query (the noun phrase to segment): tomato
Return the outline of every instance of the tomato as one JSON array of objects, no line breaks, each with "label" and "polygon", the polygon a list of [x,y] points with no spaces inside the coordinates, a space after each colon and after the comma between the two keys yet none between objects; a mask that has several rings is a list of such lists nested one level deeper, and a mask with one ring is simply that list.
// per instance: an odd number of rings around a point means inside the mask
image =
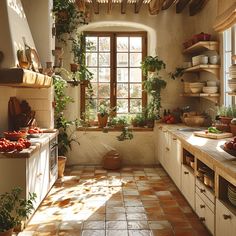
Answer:
[{"label": "tomato", "polygon": [[3,150],[3,148],[1,144],[0,146],[0,152],[4,151]]},{"label": "tomato", "polygon": [[22,144],[21,143],[17,143],[15,146],[17,150],[18,151],[22,151],[24,148]]},{"label": "tomato", "polygon": [[26,148],[29,148],[31,145],[32,144],[28,141],[25,141],[24,144]]}]

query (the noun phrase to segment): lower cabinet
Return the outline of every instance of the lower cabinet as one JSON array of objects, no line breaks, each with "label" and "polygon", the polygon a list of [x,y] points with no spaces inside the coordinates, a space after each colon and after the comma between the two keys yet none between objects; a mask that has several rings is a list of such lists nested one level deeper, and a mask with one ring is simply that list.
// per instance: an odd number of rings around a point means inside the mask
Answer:
[{"label": "lower cabinet", "polygon": [[214,234],[214,226],[215,228],[214,219],[214,214],[204,201],[201,198],[197,193],[196,195],[196,202],[195,206],[196,208],[196,212],[199,217],[200,221],[206,226],[211,233],[213,236]]},{"label": "lower cabinet", "polygon": [[182,193],[185,197],[193,209],[195,209],[195,179],[194,175],[190,169],[189,171],[189,168],[182,164],[182,173],[181,178],[182,176],[181,189]]},{"label": "lower cabinet", "polygon": [[236,216],[228,209],[217,199],[216,200],[216,236],[235,236],[236,234]]}]

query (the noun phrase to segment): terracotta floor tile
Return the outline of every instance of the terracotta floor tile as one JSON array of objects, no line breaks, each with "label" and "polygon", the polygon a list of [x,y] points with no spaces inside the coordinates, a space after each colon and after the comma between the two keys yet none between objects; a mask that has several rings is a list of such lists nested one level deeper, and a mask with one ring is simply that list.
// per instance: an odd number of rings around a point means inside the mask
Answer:
[{"label": "terracotta floor tile", "polygon": [[129,236],[152,236],[152,234],[151,230],[129,230],[128,233],[129,231]]},{"label": "terracotta floor tile", "polygon": [[141,221],[128,221],[128,229],[149,229],[149,226],[147,221],[139,220]]},{"label": "terracotta floor tile", "polygon": [[128,231],[126,230],[122,230],[118,229],[120,230],[107,230],[106,232],[106,236],[128,236]]},{"label": "terracotta floor tile", "polygon": [[106,234],[105,235],[105,230],[83,230],[82,232],[82,236],[105,236]]},{"label": "terracotta floor tile", "polygon": [[130,167],[124,168],[120,171],[109,171],[103,170],[101,166],[97,167],[91,166],[73,166],[66,169],[65,175],[62,179],[58,179],[48,195],[36,212],[29,223],[25,231],[21,232],[18,236],[78,236],[82,235],[89,236],[148,236],[146,235],[161,236],[183,235],[206,236],[210,234],[207,231],[182,195],[178,190],[166,173],[159,165],[157,168],[137,167]]},{"label": "terracotta floor tile", "polygon": [[116,229],[127,230],[127,221],[107,221],[106,224],[106,229],[114,229],[112,230]]}]

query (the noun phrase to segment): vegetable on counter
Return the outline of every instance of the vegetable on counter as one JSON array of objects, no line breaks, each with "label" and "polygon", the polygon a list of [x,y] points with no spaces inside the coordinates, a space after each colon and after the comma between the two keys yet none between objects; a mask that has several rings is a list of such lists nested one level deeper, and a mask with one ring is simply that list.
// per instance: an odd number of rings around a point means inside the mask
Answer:
[{"label": "vegetable on counter", "polygon": [[205,132],[208,133],[212,133],[219,134],[223,132],[214,127],[209,127],[207,131]]},{"label": "vegetable on counter", "polygon": [[224,144],[224,148],[231,150],[236,150],[236,136],[233,140],[229,141],[228,141]]},{"label": "vegetable on counter", "polygon": [[30,147],[31,146],[31,142],[26,139],[20,138],[17,142],[13,142],[9,140],[8,140],[5,138],[1,138],[0,141],[0,152],[7,152],[18,151],[22,151],[22,150]]}]

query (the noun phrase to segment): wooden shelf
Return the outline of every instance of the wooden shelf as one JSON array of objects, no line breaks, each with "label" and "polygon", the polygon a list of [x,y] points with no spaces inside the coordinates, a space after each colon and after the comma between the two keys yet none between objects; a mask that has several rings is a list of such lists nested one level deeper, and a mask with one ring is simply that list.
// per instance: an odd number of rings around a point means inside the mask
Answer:
[{"label": "wooden shelf", "polygon": [[213,50],[218,51],[219,49],[219,43],[216,41],[201,41],[184,50],[183,53],[190,53],[188,54],[195,53],[199,53],[206,50]]},{"label": "wooden shelf", "polygon": [[230,96],[236,96],[236,92],[228,92],[226,93]]},{"label": "wooden shelf", "polygon": [[218,104],[219,100],[218,102],[220,95],[219,93],[212,94],[200,93],[193,94],[195,93],[183,93],[185,94],[181,94],[181,96],[186,97],[202,98],[209,100],[217,104]]},{"label": "wooden shelf", "polygon": [[217,76],[218,78],[219,73],[220,65],[210,65],[206,64],[208,65],[199,65],[188,68],[183,71],[186,72],[198,72],[205,71],[213,74]]}]

